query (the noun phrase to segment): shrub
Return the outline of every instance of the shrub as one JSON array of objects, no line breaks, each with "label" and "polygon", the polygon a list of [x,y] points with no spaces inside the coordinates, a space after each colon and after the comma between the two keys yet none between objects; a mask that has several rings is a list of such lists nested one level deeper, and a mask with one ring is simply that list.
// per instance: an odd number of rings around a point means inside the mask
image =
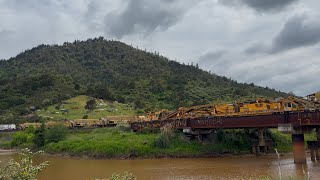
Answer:
[{"label": "shrub", "polygon": [[143,134],[155,134],[160,132],[161,131],[157,128],[151,127],[146,127],[141,129],[136,133]]},{"label": "shrub", "polygon": [[56,108],[54,109],[59,110],[60,109],[60,105],[58,105],[54,107]]},{"label": "shrub", "polygon": [[4,167],[0,169],[0,179],[13,180],[18,180],[16,179],[23,180],[34,180],[36,179],[36,175],[47,166],[48,166],[49,162],[47,161],[41,163],[41,164],[37,165],[33,165],[33,157],[38,154],[42,153],[44,152],[40,151],[33,153],[28,149],[24,149],[23,151],[22,149],[22,153],[19,153],[20,161],[14,161],[13,159],[8,162]]},{"label": "shrub", "polygon": [[33,134],[35,131],[35,130],[34,126],[28,126],[24,131],[24,132]]},{"label": "shrub", "polygon": [[47,143],[56,142],[58,142],[65,139],[66,135],[67,131],[66,133],[66,128],[64,126],[60,125],[56,125],[51,127],[46,131],[45,136],[45,138]]},{"label": "shrub", "polygon": [[82,119],[88,119],[88,115],[87,114],[83,116]]},{"label": "shrub", "polygon": [[96,108],[97,104],[95,100],[94,99],[90,99],[92,100],[87,101],[85,107],[84,108],[90,111],[94,110]]},{"label": "shrub", "polygon": [[22,144],[27,142],[27,136],[29,135],[23,132],[18,132],[14,134],[13,137],[11,144],[11,146],[16,147],[14,146],[18,146]]},{"label": "shrub", "polygon": [[32,144],[34,136],[32,133],[28,133],[21,131],[23,132],[16,132],[13,136],[13,138],[11,142],[11,147],[23,146],[27,144]]},{"label": "shrub", "polygon": [[131,128],[129,126],[119,125],[118,128],[120,131],[127,132],[131,132]]},{"label": "shrub", "polygon": [[161,148],[167,148],[169,147],[171,138],[173,138],[173,131],[172,126],[171,124],[167,124],[163,126],[160,131],[161,131],[161,132],[159,136],[156,140],[155,143],[156,147]]},{"label": "shrub", "polygon": [[44,121],[41,125],[41,127],[35,130],[34,135],[33,143],[38,147],[40,147],[44,146],[45,142],[45,126]]}]

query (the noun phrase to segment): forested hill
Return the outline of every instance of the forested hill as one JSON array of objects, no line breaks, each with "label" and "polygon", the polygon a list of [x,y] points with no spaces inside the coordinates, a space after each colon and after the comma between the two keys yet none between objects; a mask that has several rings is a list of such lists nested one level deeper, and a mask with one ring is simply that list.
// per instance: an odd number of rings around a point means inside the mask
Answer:
[{"label": "forested hill", "polygon": [[286,96],[284,93],[251,84],[242,84],[227,78],[211,74],[198,68],[197,65],[184,65],[161,56],[157,53],[152,53],[137,49],[118,41],[108,41],[101,38],[91,39],[84,41],[76,41],[72,43],[65,43],[61,46],[55,45],[42,45],[26,51],[8,60],[0,60],[0,111],[2,117],[9,114],[16,115],[24,115],[30,112],[81,94],[85,94],[94,97],[126,103],[133,103],[137,109],[142,109],[146,111],[165,108],[172,109],[182,106],[188,106],[216,101],[233,101],[240,98],[275,97]]}]

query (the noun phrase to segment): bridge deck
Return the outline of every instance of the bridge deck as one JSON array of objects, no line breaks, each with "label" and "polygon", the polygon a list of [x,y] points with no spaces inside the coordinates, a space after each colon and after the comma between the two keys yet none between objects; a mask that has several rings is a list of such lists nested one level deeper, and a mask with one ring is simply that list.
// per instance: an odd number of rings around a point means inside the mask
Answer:
[{"label": "bridge deck", "polygon": [[130,123],[132,130],[136,131],[146,127],[150,127],[159,128],[169,123],[176,129],[192,128],[193,129],[206,129],[227,128],[225,129],[234,128],[277,128],[279,124],[290,124],[294,127],[316,127],[320,126],[320,113],[318,109],[317,111],[313,112],[302,112],[296,113],[276,114],[265,115],[245,116],[219,117],[208,116],[196,118],[192,118],[169,120],[162,121],[156,120],[152,121],[132,122]]}]

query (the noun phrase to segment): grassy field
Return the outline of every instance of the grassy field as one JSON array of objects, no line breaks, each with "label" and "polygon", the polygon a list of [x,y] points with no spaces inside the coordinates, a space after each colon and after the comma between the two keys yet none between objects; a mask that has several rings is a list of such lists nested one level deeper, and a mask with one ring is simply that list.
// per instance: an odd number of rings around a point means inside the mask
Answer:
[{"label": "grassy field", "polygon": [[174,133],[174,137],[170,138],[169,146],[165,148],[157,147],[156,142],[160,135],[159,133],[134,133],[129,131],[124,128],[114,127],[116,128],[101,129],[97,129],[85,134],[71,134],[64,140],[57,143],[52,143],[45,146],[44,150],[49,153],[66,153],[70,155],[96,157],[119,158],[127,158],[131,156],[146,157],[186,157],[184,156],[192,157],[221,154],[224,153],[231,153],[235,154],[242,153],[249,153],[250,147],[246,146],[246,142],[237,141],[228,143],[224,142],[218,142],[214,143],[209,141],[205,142],[200,142],[196,140],[191,141],[182,134]]},{"label": "grassy field", "polygon": [[87,101],[91,99],[91,97],[82,95],[67,100],[60,104],[51,105],[46,109],[38,110],[37,115],[48,118],[53,119],[82,119],[84,115],[88,115],[88,119],[98,119],[102,117],[110,116],[129,115],[129,116],[138,114],[131,105],[101,100],[96,100],[97,104],[97,108],[93,111],[89,111],[84,108]]}]

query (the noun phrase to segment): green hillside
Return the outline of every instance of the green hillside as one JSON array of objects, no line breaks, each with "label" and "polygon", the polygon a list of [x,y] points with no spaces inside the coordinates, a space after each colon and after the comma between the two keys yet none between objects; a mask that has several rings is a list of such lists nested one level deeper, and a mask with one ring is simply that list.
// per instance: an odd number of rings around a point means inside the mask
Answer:
[{"label": "green hillside", "polygon": [[102,117],[111,116],[121,116],[119,115],[133,116],[137,114],[136,110],[129,104],[123,104],[116,101],[107,101],[100,99],[96,100],[97,104],[96,108],[92,111],[85,109],[86,102],[93,98],[83,95],[75,97],[61,102],[62,103],[51,105],[43,109],[36,110],[36,114],[47,119],[51,119],[55,120],[60,119],[82,119],[86,114],[88,117],[88,119],[98,119]]},{"label": "green hillside", "polygon": [[203,104],[210,102],[233,101],[237,99],[286,96],[287,94],[267,88],[257,86],[253,84],[242,84],[225,77],[214,75],[200,69],[195,65],[185,65],[168,59],[156,53],[152,53],[137,49],[118,41],[108,41],[101,38],[91,39],[84,41],[77,41],[60,45],[41,45],[21,53],[10,59],[0,61],[0,118],[2,122],[19,121],[18,117],[23,118],[37,110],[42,109],[54,104],[59,104],[63,101],[79,95],[85,95],[110,101],[116,101],[126,104],[132,104],[135,110],[146,111],[161,109],[174,109],[181,106],[187,106]]}]

